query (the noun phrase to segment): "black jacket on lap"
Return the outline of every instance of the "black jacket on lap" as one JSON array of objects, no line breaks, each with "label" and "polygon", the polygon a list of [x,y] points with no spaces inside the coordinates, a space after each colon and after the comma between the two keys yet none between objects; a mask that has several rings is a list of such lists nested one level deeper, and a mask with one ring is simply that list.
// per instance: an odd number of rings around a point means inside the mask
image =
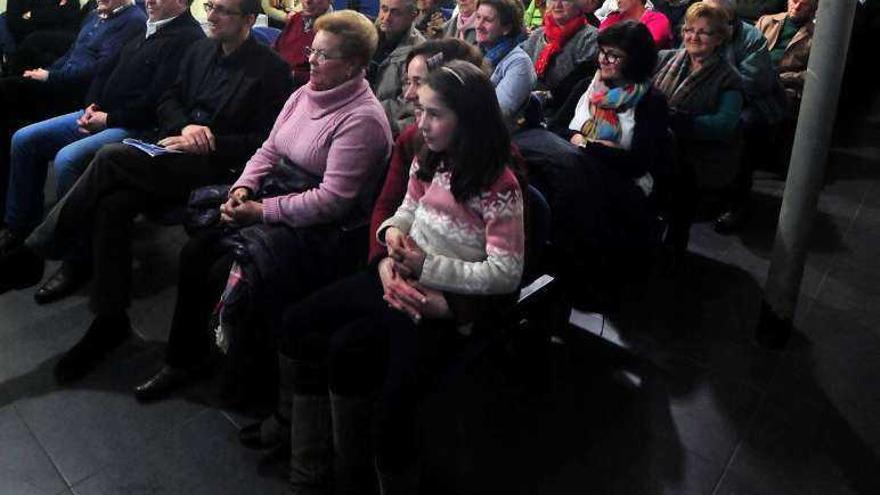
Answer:
[{"label": "black jacket on lap", "polygon": [[[161,98],[157,113],[161,137],[178,135],[185,126],[192,124],[207,125],[216,139],[216,150],[213,154],[219,166],[238,172],[267,137],[277,116],[293,89],[293,80],[288,64],[269,48],[249,37],[235,52],[225,57],[218,57],[221,52],[220,42],[209,38],[199,41],[192,45],[181,61],[180,72],[175,82]],[[196,107],[207,89],[216,94],[210,114],[199,117]],[[217,65],[223,65],[226,81],[219,88],[210,80],[217,71]]]},{"label": "black jacket on lap", "polygon": [[160,97],[174,82],[178,74],[182,58],[180,54],[185,52],[195,42],[205,37],[200,25],[187,10],[149,37],[138,36],[128,41],[117,57],[117,61],[95,76],[89,88],[86,104],[96,103],[103,112],[108,112],[107,127],[119,127],[133,129],[151,129],[157,126],[156,110]]}]

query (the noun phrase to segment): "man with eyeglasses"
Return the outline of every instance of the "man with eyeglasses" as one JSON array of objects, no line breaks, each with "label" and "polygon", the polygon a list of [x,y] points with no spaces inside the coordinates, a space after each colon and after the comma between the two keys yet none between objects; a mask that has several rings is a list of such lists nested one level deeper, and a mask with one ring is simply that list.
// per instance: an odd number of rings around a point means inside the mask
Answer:
[{"label": "man with eyeglasses", "polygon": [[379,37],[379,44],[376,52],[368,67],[367,78],[377,98],[383,106],[389,119],[392,131],[395,136],[412,121],[413,117],[402,97],[407,57],[413,47],[426,40],[414,25],[418,10],[415,0],[381,0],[376,25]]},{"label": "man with eyeglasses", "polygon": [[154,157],[126,144],[110,144],[101,149],[80,179],[27,240],[25,246],[0,259],[0,290],[34,285],[41,277],[45,258],[63,256],[83,237],[91,241],[92,273],[90,308],[96,316],[84,337],[60,359],[54,370],[58,382],[70,382],[85,375],[110,351],[128,338],[131,329],[126,310],[130,302],[130,283],[132,275],[131,234],[133,220],[138,214],[162,207],[184,204],[193,188],[209,184],[230,183],[267,136],[276,117],[292,90],[292,79],[288,65],[269,48],[258,43],[249,35],[260,8],[259,0],[215,0],[206,2],[210,38],[194,43],[182,58],[177,80],[160,100],[157,112],[159,143],[168,152]]},{"label": "man with eyeglasses", "polygon": [[[58,197],[62,197],[73,185],[95,153],[105,144],[122,141],[126,137],[152,132],[156,125],[155,109],[160,97],[177,76],[180,60],[177,54],[183,52],[196,40],[205,38],[201,28],[188,11],[189,6],[186,0],[146,0],[146,36],[137,36],[127,43],[114,64],[98,73],[93,80],[86,100],[89,104],[87,108],[20,128],[13,136],[10,163],[10,181],[5,218],[6,228],[0,232],[0,252],[7,252],[21,243],[27,235],[43,219],[43,190],[46,177],[46,164],[53,159]],[[88,261],[75,256],[66,260],[62,265],[35,294],[36,302],[43,304],[64,296],[76,289],[88,270]]]},{"label": "man with eyeglasses", "polygon": [[30,67],[21,74],[0,79],[0,210],[4,208],[8,173],[9,146],[12,132],[23,125],[80,108],[90,84],[96,74],[112,64],[124,44],[133,37],[143,33],[145,17],[144,12],[135,7],[133,0],[99,0],[95,10],[86,17],[74,43],[65,54],[46,68]]},{"label": "man with eyeglasses", "polygon": [[310,47],[315,35],[313,27],[315,22],[320,16],[333,10],[329,0],[301,0],[302,10],[290,16],[283,30],[273,45],[280,56],[288,62],[292,71],[295,87],[299,87],[308,82],[310,67],[305,50]]}]

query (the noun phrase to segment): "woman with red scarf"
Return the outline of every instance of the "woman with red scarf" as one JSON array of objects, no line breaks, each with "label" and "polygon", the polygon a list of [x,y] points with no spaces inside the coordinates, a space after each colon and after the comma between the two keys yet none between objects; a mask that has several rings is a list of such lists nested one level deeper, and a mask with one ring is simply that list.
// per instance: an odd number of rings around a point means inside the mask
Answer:
[{"label": "woman with red scarf", "polygon": [[545,112],[551,113],[564,102],[577,82],[588,77],[594,69],[597,55],[597,30],[586,22],[580,3],[573,0],[547,0],[547,6],[543,20],[543,27],[536,29],[521,46],[533,61],[538,78],[539,88],[549,92],[549,98],[545,99]]}]

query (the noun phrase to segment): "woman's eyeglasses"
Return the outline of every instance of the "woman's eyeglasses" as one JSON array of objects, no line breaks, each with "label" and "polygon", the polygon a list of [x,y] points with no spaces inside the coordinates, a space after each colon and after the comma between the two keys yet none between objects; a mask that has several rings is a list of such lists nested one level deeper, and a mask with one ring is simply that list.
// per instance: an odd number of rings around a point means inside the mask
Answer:
[{"label": "woman's eyeglasses", "polygon": [[600,48],[598,53],[598,57],[600,62],[604,62],[611,65],[616,65],[620,64],[625,57],[624,55],[615,53],[604,49]]},{"label": "woman's eyeglasses", "polygon": [[210,1],[202,4],[207,15],[213,12],[220,16],[227,17],[239,15],[241,16],[246,15],[242,12],[238,12],[230,10],[225,7],[217,5]]},{"label": "woman's eyeglasses", "polygon": [[307,58],[311,58],[312,55],[314,55],[319,63],[323,63],[329,60],[342,59],[346,57],[343,55],[331,55],[323,50],[319,49],[314,49],[310,47],[304,47],[304,53]]},{"label": "woman's eyeglasses", "polygon": [[690,27],[685,27],[682,31],[685,36],[691,35],[700,38],[707,38],[712,36],[716,33],[713,31],[696,30]]}]

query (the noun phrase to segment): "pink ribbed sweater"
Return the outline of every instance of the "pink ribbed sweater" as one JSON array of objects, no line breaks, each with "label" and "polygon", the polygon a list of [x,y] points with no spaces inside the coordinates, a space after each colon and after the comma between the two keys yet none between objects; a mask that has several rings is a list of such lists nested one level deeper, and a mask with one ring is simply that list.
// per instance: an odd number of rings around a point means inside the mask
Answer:
[{"label": "pink ribbed sweater", "polygon": [[263,199],[263,220],[267,223],[282,222],[295,227],[338,221],[344,217],[364,192],[364,188],[373,187],[387,163],[392,143],[392,134],[384,111],[362,74],[330,90],[317,91],[308,84],[293,92],[279,115],[268,138],[249,161],[233,188],[246,187],[253,191],[257,190],[262,179],[281,158],[286,158],[305,170],[322,178],[319,186],[305,192]]}]

